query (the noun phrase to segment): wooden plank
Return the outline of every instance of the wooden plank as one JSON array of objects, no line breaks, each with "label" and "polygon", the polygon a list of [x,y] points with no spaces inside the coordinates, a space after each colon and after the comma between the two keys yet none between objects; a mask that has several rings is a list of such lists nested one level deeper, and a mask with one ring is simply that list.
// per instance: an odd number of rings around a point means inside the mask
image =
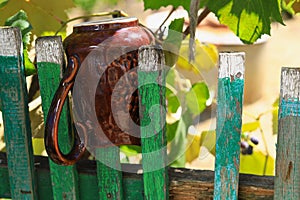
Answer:
[{"label": "wooden plank", "polygon": [[[51,103],[52,99],[59,84],[60,80],[62,76],[63,58],[63,49],[62,45],[61,38],[57,36],[53,37],[42,37],[37,39],[36,44],[36,48],[37,66],[39,79],[41,98],[42,96],[42,105],[44,116],[45,122]],[[78,179],[77,175],[76,166],[61,166],[56,164],[50,160],[51,176],[53,191],[53,197],[56,199],[79,199],[78,186]],[[66,153],[71,149],[69,132],[71,132],[71,129],[69,125],[69,117],[68,102],[66,102],[61,115],[59,126],[59,140],[60,148]]]},{"label": "wooden plank", "polygon": [[279,123],[278,132],[276,164],[275,191],[275,199],[288,199],[293,200],[300,199],[300,160],[299,162],[300,154],[300,85],[300,68],[282,68],[281,75],[281,84],[280,97],[279,112],[278,125]]},{"label": "wooden plank", "polygon": [[[213,199],[214,177],[214,171],[200,170],[180,169],[168,168],[170,183],[170,199],[175,200],[188,200],[201,199],[206,200]],[[239,199],[248,200],[272,200],[274,193],[274,176],[260,176],[240,174],[239,185]],[[85,200],[95,200],[99,199],[98,193],[96,167],[96,162],[89,160],[82,160],[78,162],[77,166],[79,178],[80,199]],[[142,168],[140,165],[134,165],[122,164],[123,174],[123,179],[124,199],[129,200],[136,200],[143,199],[143,178],[141,174],[129,173],[124,172],[129,167],[132,169],[136,168],[136,172]],[[48,159],[45,157],[35,157],[35,163],[38,182],[38,188],[39,199],[48,200],[52,200],[52,192],[51,181],[48,163]],[[10,190],[5,186],[9,185],[7,162],[5,154],[0,152],[0,198],[10,198]]]},{"label": "wooden plank", "polygon": [[1,27],[0,31],[0,92],[4,125],[4,133],[6,144],[6,148],[8,160],[9,160],[8,165],[10,169],[9,178],[10,176],[10,187],[13,200],[14,199],[32,199],[36,198],[32,145],[30,124],[28,108],[27,91],[23,61],[23,50],[21,34],[19,29],[15,28]]},{"label": "wooden plank", "polygon": [[167,162],[165,120],[166,116],[165,109],[165,72],[163,68],[164,62],[164,57],[162,49],[156,46],[144,46],[139,49],[138,79],[139,87],[139,106],[141,126],[140,131],[141,129],[142,159],[143,167],[144,189],[145,199],[168,199],[168,185]]},{"label": "wooden plank", "polygon": [[113,147],[100,148],[96,149],[97,171],[98,182],[99,192],[99,199],[104,200],[104,199],[113,200],[119,200],[123,199],[122,175],[121,169],[119,148],[115,146],[111,146]]},{"label": "wooden plank", "polygon": [[238,52],[234,53],[220,53],[219,58],[219,77],[218,82],[217,115],[216,142],[215,172],[214,193],[214,200],[223,199],[230,199],[232,200],[237,199],[238,195],[239,166],[240,160],[240,138],[242,119],[243,92],[244,84],[244,60],[245,54],[242,52]]}]

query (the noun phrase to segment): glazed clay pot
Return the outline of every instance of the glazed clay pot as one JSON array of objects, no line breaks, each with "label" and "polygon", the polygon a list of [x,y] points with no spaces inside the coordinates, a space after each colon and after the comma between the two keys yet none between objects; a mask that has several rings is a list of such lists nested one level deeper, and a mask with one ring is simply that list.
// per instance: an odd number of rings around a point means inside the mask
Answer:
[{"label": "glazed clay pot", "polygon": [[[143,27],[139,26],[137,18],[116,18],[94,22],[90,22],[84,23],[74,26],[73,33],[66,38],[64,42],[64,46],[68,61],[68,65],[66,71],[53,99],[47,119],[45,133],[45,143],[47,152],[50,158],[55,162],[59,164],[68,165],[75,163],[82,155],[87,145],[97,148],[115,145],[129,144],[140,145],[139,130],[135,127],[139,125],[139,103],[137,89],[137,73],[136,68],[138,64],[138,49],[140,46],[153,44],[154,40],[153,34]],[[92,66],[85,63],[92,59],[94,60],[89,63],[95,63],[93,67],[102,73],[96,83],[89,82],[89,76],[93,75],[87,70],[79,75],[86,80],[83,84],[87,85],[92,84],[97,85],[95,93],[90,95],[89,98],[94,100],[94,108],[99,126],[103,134],[99,134],[94,130],[92,134],[87,132],[87,128],[83,128],[83,133],[80,133],[80,138],[76,132],[74,138],[74,144],[72,150],[67,154],[63,154],[59,148],[58,143],[58,123],[62,107],[69,92],[73,87],[75,79],[79,71],[84,71],[84,68]],[[121,108],[131,116],[124,116],[118,115],[118,124],[115,120],[113,110],[122,113]],[[82,114],[87,110],[91,110],[91,108],[82,108]],[[81,121],[82,126],[90,120]],[[124,127],[118,127],[121,122]],[[132,120],[134,125],[128,121]],[[126,74],[126,79],[122,77]],[[114,93],[114,98],[111,97]],[[97,128],[97,126],[91,128]],[[133,133],[130,133],[131,129]]]}]

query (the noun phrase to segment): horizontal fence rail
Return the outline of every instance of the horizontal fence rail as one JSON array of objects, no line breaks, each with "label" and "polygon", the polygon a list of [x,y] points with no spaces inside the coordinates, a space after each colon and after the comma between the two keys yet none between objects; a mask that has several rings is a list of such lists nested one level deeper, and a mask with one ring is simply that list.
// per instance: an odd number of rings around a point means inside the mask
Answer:
[{"label": "horizontal fence rail", "polygon": [[[200,199],[204,200],[213,199],[214,181],[214,172],[211,171],[169,168],[168,172],[169,178],[169,193],[170,199],[179,200],[183,200]],[[239,199],[250,200],[256,199],[261,200],[269,200],[273,199],[274,193],[273,187],[274,185],[274,177],[240,174],[239,179],[239,189],[238,193]],[[96,170],[96,161],[79,161],[76,167],[78,171],[79,181],[79,195],[81,200],[95,200],[100,199],[98,193]],[[136,173],[130,173],[123,172],[123,180],[122,184],[124,192],[124,199],[133,200],[143,199],[143,195],[144,191],[143,186],[143,179],[142,174],[138,174],[137,172],[142,169],[142,165],[122,164],[123,171],[129,171],[125,169],[130,167],[130,171],[136,170]],[[47,158],[45,157],[35,156],[35,162],[37,178],[37,189],[40,199],[47,200],[53,199],[52,196],[50,172]],[[0,197],[11,198],[9,187],[9,185],[7,161],[4,153],[0,153]]]}]

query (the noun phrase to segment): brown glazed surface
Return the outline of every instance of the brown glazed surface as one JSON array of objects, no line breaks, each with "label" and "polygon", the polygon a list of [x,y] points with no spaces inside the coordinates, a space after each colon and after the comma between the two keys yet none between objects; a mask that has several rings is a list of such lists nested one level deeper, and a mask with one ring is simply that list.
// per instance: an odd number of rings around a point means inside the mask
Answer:
[{"label": "brown glazed surface", "polygon": [[[138,20],[135,18],[118,18],[122,20],[115,20],[98,23],[88,23],[74,27],[72,34],[65,39],[64,46],[67,56],[68,57],[76,55],[82,63],[89,53],[100,44],[104,42],[107,47],[103,52],[101,58],[106,59],[112,54],[118,55],[122,55],[106,66],[94,66],[97,67],[102,67],[106,69],[99,80],[95,96],[90,98],[95,98],[95,108],[98,121],[104,133],[111,143],[104,140],[96,145],[104,146],[128,144],[140,145],[139,130],[133,127],[126,127],[126,131],[121,130],[115,121],[112,111],[112,105],[117,105],[113,110],[127,109],[127,114],[129,110],[131,120],[128,115],[119,120],[123,121],[123,124],[130,124],[125,121],[132,120],[139,126],[139,103],[137,90],[131,94],[127,92],[132,88],[138,88],[136,68],[138,64],[138,48],[144,45],[148,45],[154,42],[154,37],[148,30],[138,25]],[[121,84],[119,81],[122,76],[130,70],[127,75],[129,78],[122,79]],[[111,99],[113,91],[116,95]],[[93,140],[90,137],[88,141]],[[125,132],[128,131],[130,135]],[[115,87],[117,83],[118,87]],[[99,136],[101,141],[101,136]]]}]

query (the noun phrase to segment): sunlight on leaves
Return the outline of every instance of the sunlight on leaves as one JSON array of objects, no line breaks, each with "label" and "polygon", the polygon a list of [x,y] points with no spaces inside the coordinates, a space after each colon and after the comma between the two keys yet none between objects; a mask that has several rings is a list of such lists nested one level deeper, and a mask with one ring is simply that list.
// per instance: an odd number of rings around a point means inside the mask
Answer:
[{"label": "sunlight on leaves", "polygon": [[150,9],[156,10],[162,7],[166,7],[171,5],[172,6],[176,8],[180,6],[183,6],[185,10],[189,11],[190,7],[190,4],[191,0],[162,0],[158,1],[150,0],[144,0],[144,8],[145,10]]},{"label": "sunlight on leaves", "polygon": [[246,0],[242,1],[234,0],[216,0],[212,1],[207,1],[207,6],[211,11],[215,13],[221,23],[226,25],[245,43],[249,44],[253,43],[264,34],[270,34],[271,24],[272,20],[283,24],[280,7],[280,0]]},{"label": "sunlight on leaves", "polygon": [[277,98],[273,104],[272,107],[273,105],[272,110],[272,127],[273,135],[277,134],[278,132],[278,116],[279,102],[279,98]]},{"label": "sunlight on leaves", "polygon": [[[268,157],[260,151],[258,150],[254,150],[252,155],[246,155],[240,154],[240,173],[250,174],[263,175],[269,175],[274,176],[275,174],[275,160],[272,156],[268,156]],[[264,171],[265,169],[265,173]]]},{"label": "sunlight on leaves", "polygon": [[258,121],[253,121],[255,122],[251,122],[243,124],[242,125],[242,132],[250,132],[254,131],[260,127],[260,122]]},{"label": "sunlight on leaves", "polygon": [[189,71],[193,71],[196,74],[201,74],[201,71],[207,71],[215,67],[216,67],[218,60],[218,51],[216,46],[212,44],[208,44],[202,43],[197,40],[195,40],[195,60],[193,61],[189,61],[189,46],[188,44],[189,38],[188,38],[184,40],[179,52],[179,56],[176,65],[178,68]]},{"label": "sunlight on leaves", "polygon": [[120,147],[120,151],[124,153],[127,157],[134,156],[135,156],[142,152],[141,146],[131,145],[121,145]]},{"label": "sunlight on leaves", "polygon": [[215,155],[216,136],[216,131],[214,130],[210,130],[208,131],[204,131],[201,133],[200,146],[202,146],[206,148],[212,155]]},{"label": "sunlight on leaves", "polygon": [[33,27],[32,33],[39,35],[45,31],[55,31],[59,29],[61,25],[61,22],[67,20],[66,10],[75,6],[72,0],[66,0],[62,1],[58,0],[54,0],[50,1],[46,0],[32,0],[28,1],[22,0],[9,0],[7,4],[4,7],[0,8],[0,24],[4,24],[4,20],[18,12],[19,10],[23,10],[28,14],[28,19],[31,23]]},{"label": "sunlight on leaves", "polygon": [[209,96],[209,91],[207,86],[204,82],[200,82],[195,84],[194,84],[191,89],[186,95],[186,98],[187,106],[191,113],[197,115],[204,111],[204,110],[206,107],[206,101],[208,100]]},{"label": "sunlight on leaves", "polygon": [[179,18],[172,21],[168,28],[168,35],[166,39],[164,41],[162,45],[163,49],[164,49],[165,61],[166,65],[171,67],[176,63],[178,56],[179,51],[181,44],[181,42],[183,38],[183,34],[181,33],[183,28],[184,20],[183,18]]},{"label": "sunlight on leaves", "polygon": [[187,149],[185,154],[186,158],[186,162],[191,162],[197,158],[198,158],[200,151],[200,138],[202,138],[198,135],[195,135],[187,134]]}]

